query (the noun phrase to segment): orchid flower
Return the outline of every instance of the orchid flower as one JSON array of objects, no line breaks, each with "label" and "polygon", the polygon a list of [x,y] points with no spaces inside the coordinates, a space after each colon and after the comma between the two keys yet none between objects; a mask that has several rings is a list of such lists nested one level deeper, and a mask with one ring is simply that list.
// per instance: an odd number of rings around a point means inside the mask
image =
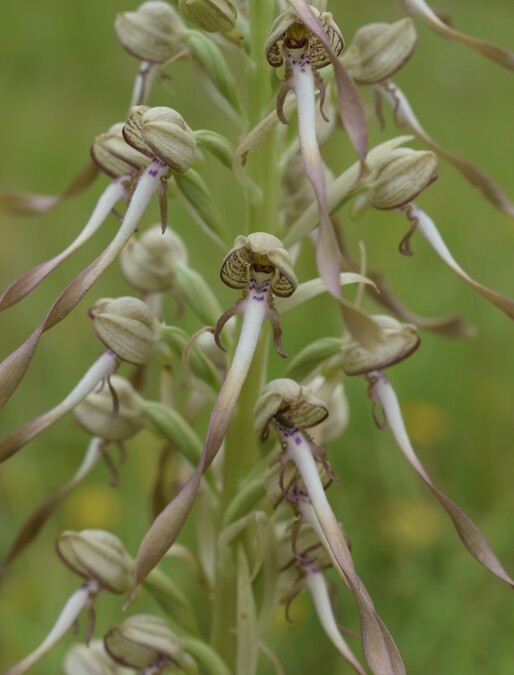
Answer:
[{"label": "orchid flower", "polygon": [[[287,10],[278,16],[273,25],[265,49],[268,62],[275,68],[285,66],[285,79],[281,84],[277,99],[277,114],[282,123],[288,123],[284,113],[284,101],[289,88],[294,90],[297,106],[300,147],[306,171],[314,189],[319,211],[319,228],[316,255],[318,270],[329,291],[339,302],[344,320],[349,330],[364,344],[370,346],[381,339],[380,331],[367,314],[341,297],[338,280],[340,271],[340,253],[337,239],[330,220],[322,161],[316,137],[316,105],[315,92],[318,88],[321,93],[320,107],[323,115],[323,106],[325,87],[318,70],[333,62],[336,72],[336,81],[345,87],[344,110],[350,109],[355,118],[346,126],[363,162],[367,150],[366,127],[360,103],[349,77],[337,57],[344,45],[344,40],[330,13],[320,12],[301,1],[294,0],[292,9]],[[348,115],[343,115],[343,123],[349,119]]]},{"label": "orchid flower", "polygon": [[215,331],[216,344],[224,351],[219,335],[227,321],[233,316],[240,313],[243,318],[241,331],[231,364],[228,370],[213,408],[201,457],[196,469],[185,486],[174,500],[158,516],[146,534],[139,548],[136,565],[136,586],[140,583],[165,554],[179,533],[192,507],[199,489],[202,476],[214,460],[221,446],[243,385],[250,367],[264,321],[268,319],[272,325],[274,344],[277,353],[283,357],[279,314],[273,305],[273,296],[288,298],[296,290],[297,283],[288,254],[276,237],[263,233],[254,233],[246,237],[241,235],[235,240],[235,244],[222,263],[220,275],[223,282],[230,287],[243,290],[243,298],[239,300],[219,318]]},{"label": "orchid flower", "polygon": [[[397,675],[406,672],[397,648],[387,629],[377,614],[369,595],[357,573],[345,536],[327,499],[323,482],[320,477],[317,461],[325,468],[327,464],[324,450],[314,444],[305,430],[317,425],[327,417],[328,412],[324,404],[307,390],[292,380],[280,379],[271,382],[266,386],[255,408],[256,431],[261,440],[266,440],[271,425],[275,430],[282,445],[281,463],[283,468],[279,482],[283,487],[284,495],[296,508],[304,521],[314,527],[329,555],[335,568],[354,596],[360,616],[363,648],[366,660],[374,675]],[[292,462],[297,469],[301,484],[296,481],[286,488],[284,484],[284,473],[288,462]]]}]

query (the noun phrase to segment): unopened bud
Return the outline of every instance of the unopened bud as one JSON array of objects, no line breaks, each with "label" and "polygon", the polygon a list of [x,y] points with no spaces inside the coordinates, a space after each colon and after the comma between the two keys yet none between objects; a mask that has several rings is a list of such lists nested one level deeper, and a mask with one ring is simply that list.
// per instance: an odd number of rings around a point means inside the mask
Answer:
[{"label": "unopened bud", "polygon": [[147,362],[153,355],[160,340],[161,332],[161,325],[147,304],[140,300],[130,297],[122,297],[114,299],[109,298],[98,300],[88,312],[93,320],[93,328],[98,338],[120,359],[136,365],[141,365]]},{"label": "unopened bud", "polygon": [[134,12],[125,12],[117,15],[114,26],[116,35],[123,47],[132,55],[141,60],[157,63],[162,63],[171,58],[180,46],[180,39],[185,28],[180,17],[168,3],[157,0],[151,0],[144,3]]},{"label": "unopened bud", "polygon": [[267,233],[257,232],[247,236],[241,235],[236,238],[234,246],[224,259],[220,272],[221,280],[228,286],[235,289],[245,289],[249,282],[251,274],[261,274],[272,275],[271,289],[274,294],[280,297],[286,297],[291,296],[298,284],[289,254],[279,239]]},{"label": "unopened bud", "polygon": [[160,224],[147,229],[139,238],[132,237],[124,248],[120,256],[120,263],[122,274],[130,285],[139,292],[145,293],[164,292],[169,291],[172,285],[172,276],[176,263],[187,263],[187,252],[184,244],[180,238],[168,228],[163,234]]},{"label": "unopened bud", "polygon": [[140,152],[150,157],[158,157],[173,170],[179,173],[184,173],[191,169],[195,160],[196,139],[193,132],[178,112],[171,108],[161,107],[136,106],[131,109],[129,117],[123,129],[123,135],[128,144]]},{"label": "unopened bud", "polygon": [[195,23],[206,32],[213,32],[228,33],[234,28],[237,17],[237,11],[231,0],[179,0],[179,6],[181,10],[187,18]]},{"label": "unopened bud", "polygon": [[385,337],[383,341],[372,351],[368,351],[348,334],[343,337],[342,346],[342,368],[347,375],[361,375],[393,365],[405,359],[417,349],[420,343],[415,326],[410,324],[403,324],[390,316],[373,316],[374,320],[378,323]]},{"label": "unopened bud", "polygon": [[143,407],[141,399],[128,380],[115,375],[110,378],[110,387],[105,386],[99,391],[95,391],[88,395],[73,411],[73,415],[80,426],[92,436],[97,436],[108,441],[121,442],[135,435],[143,427]]},{"label": "unopened bud", "polygon": [[398,208],[410,202],[421,192],[434,181],[437,175],[438,161],[436,155],[429,151],[417,151],[407,148],[397,148],[380,156],[370,173],[362,182],[362,186],[366,191],[367,200],[374,208],[387,210]]},{"label": "unopened bud", "polygon": [[268,435],[269,425],[274,418],[281,423],[303,429],[312,427],[322,422],[329,415],[325,404],[312,394],[309,389],[300,385],[292,379],[281,378],[272,381],[264,388],[261,395],[256,404],[254,412],[256,433],[261,440],[265,440]]},{"label": "unopened bud", "polygon": [[406,18],[391,24],[377,23],[366,25],[359,29],[342,59],[345,66],[354,80],[362,84],[373,84],[381,82],[389,78],[405,64],[413,53],[417,39],[417,35],[412,19]]},{"label": "unopened bud", "polygon": [[141,671],[149,667],[153,664],[176,666],[177,669],[181,668],[187,659],[180,640],[171,630],[163,619],[150,615],[141,614],[130,617],[121,624],[112,626],[104,637],[105,648],[112,658],[118,663]]},{"label": "unopened bud", "polygon": [[125,140],[122,133],[123,127],[123,122],[110,127],[109,131],[96,137],[90,149],[91,156],[96,165],[105,173],[112,178],[116,178],[137,171],[144,169],[150,162],[149,158],[132,147]]},{"label": "unopened bud", "polygon": [[133,584],[133,561],[119,538],[108,532],[101,530],[90,529],[79,532],[66,531],[61,534],[56,543],[57,552],[65,564],[74,572],[85,579],[97,581],[101,587],[114,593],[121,594],[128,592]]},{"label": "unopened bud", "polygon": [[125,669],[114,662],[106,652],[103,644],[99,639],[91,642],[87,645],[78,643],[73,645],[68,651],[63,662],[63,675],[130,675],[133,671]]}]

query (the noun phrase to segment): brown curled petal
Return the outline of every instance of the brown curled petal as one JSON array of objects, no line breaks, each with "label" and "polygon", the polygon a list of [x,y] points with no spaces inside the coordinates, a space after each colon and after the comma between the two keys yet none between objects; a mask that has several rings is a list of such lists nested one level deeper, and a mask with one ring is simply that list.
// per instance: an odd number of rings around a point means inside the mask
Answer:
[{"label": "brown curled petal", "polygon": [[220,274],[221,279],[228,287],[236,289],[245,289],[249,280],[249,268],[253,260],[249,249],[249,245],[247,237],[240,235],[236,238],[234,246],[225,257],[222,263]]},{"label": "brown curled petal", "polygon": [[269,426],[272,419],[278,412],[282,404],[283,398],[281,394],[277,391],[264,391],[257,401],[254,411],[255,427],[256,434],[260,440],[264,441],[268,438],[269,432]]},{"label": "brown curled petal", "polygon": [[287,94],[292,88],[290,80],[282,80],[277,94],[276,107],[276,113],[281,123],[285,125],[289,125],[289,121],[286,115],[284,110],[284,106],[286,99]]},{"label": "brown curled petal", "polygon": [[326,123],[330,123],[330,119],[324,111],[324,107],[326,95],[326,87],[324,82],[317,72],[315,74],[315,83],[320,93],[319,111],[323,119]]},{"label": "brown curled petal", "polygon": [[298,286],[298,281],[293,269],[290,257],[286,249],[281,247],[271,248],[267,253],[267,257],[276,269],[276,273],[272,281],[271,287],[274,294],[279,297],[288,297],[292,295]]},{"label": "brown curled petal", "polygon": [[234,316],[241,312],[244,304],[244,299],[238,301],[231,307],[222,314],[217,323],[215,328],[214,337],[216,344],[223,352],[227,351],[221,342],[221,332],[226,323]]},{"label": "brown curled petal", "polygon": [[380,401],[389,426],[392,431],[398,445],[408,462],[445,509],[450,517],[464,545],[475,559],[494,575],[514,588],[514,581],[508,574],[492,550],[486,539],[474,522],[448,497],[435,486],[419,460],[409,440],[402,416],[399,404],[393,389],[386,377],[381,372],[373,373],[372,387],[373,393]]},{"label": "brown curled petal", "polygon": [[270,322],[272,327],[273,335],[273,342],[275,350],[279,356],[283,358],[287,358],[287,354],[284,353],[282,349],[282,330],[280,320],[280,316],[278,312],[275,307],[269,306],[267,310],[267,318]]}]

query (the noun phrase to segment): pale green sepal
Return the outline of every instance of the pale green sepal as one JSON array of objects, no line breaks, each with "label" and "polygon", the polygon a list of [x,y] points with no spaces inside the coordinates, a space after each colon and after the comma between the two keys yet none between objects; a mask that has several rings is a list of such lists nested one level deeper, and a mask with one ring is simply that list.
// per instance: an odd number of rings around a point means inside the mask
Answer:
[{"label": "pale green sepal", "polygon": [[224,248],[231,243],[232,236],[227,228],[206,184],[197,172],[192,169],[184,174],[174,174],[175,182],[181,196],[184,200],[186,207],[196,222],[219,244]]},{"label": "pale green sepal", "polygon": [[[189,353],[189,363],[192,373],[204,382],[215,391],[219,390],[220,380],[214,365],[206,355],[197,347],[193,345]],[[164,326],[162,329],[162,339],[172,350],[179,359],[182,359],[184,350],[188,344],[190,339],[187,333],[180,328],[173,326]]]},{"label": "pale green sepal", "polygon": [[186,30],[182,37],[184,41],[191,51],[193,56],[199,63],[207,76],[221,95],[231,106],[237,113],[242,114],[242,108],[238,93],[238,87],[233,74],[228,65],[221,51],[218,47],[208,36],[201,32],[196,30]]},{"label": "pale green sepal", "polygon": [[[277,310],[281,314],[300,305],[327,291],[326,286],[322,279],[317,278],[300,284],[297,288],[295,293],[291,297],[283,298],[276,298],[275,303]],[[367,278],[357,273],[340,273],[340,280],[341,286],[352,284],[357,284],[362,283],[371,285],[376,289],[374,282]]]},{"label": "pale green sepal", "polygon": [[154,568],[143,582],[143,586],[153,597],[162,609],[180,626],[189,632],[195,634],[199,633],[197,621],[192,606],[187,597],[178,587],[167,574],[164,574],[160,569]]},{"label": "pale green sepal", "polygon": [[219,318],[223,312],[218,300],[205,280],[199,273],[186,265],[178,263],[174,266],[173,277],[175,282],[186,302],[187,306],[191,308],[206,326],[215,326]]},{"label": "pale green sepal", "polygon": [[224,528],[248,514],[266,494],[264,484],[263,476],[259,476],[249,481],[244,485],[240,489],[228,506],[223,517],[222,527]]},{"label": "pale green sepal", "polygon": [[235,149],[232,143],[224,136],[214,131],[201,129],[194,131],[197,147],[206,150],[216,157],[225,167],[232,170]]},{"label": "pale green sepal", "polygon": [[178,412],[160,403],[152,401],[145,401],[143,406],[144,410],[144,414],[150,425],[155,431],[172,443],[181,454],[192,464],[196,466],[200,458],[202,450],[202,444],[195,432]]},{"label": "pale green sepal", "polygon": [[304,380],[326,361],[332,357],[341,353],[342,345],[340,338],[331,337],[327,337],[318,340],[310,344],[296,355],[286,369],[287,376],[299,381]]}]

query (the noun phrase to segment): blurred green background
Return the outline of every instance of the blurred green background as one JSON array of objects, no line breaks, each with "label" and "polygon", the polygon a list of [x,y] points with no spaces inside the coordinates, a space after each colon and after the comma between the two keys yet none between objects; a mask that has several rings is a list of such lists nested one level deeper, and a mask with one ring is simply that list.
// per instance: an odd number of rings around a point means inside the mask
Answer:
[{"label": "blurred green background", "polygon": [[[443,511],[406,464],[388,433],[374,429],[364,380],[347,381],[352,420],[343,438],[331,449],[330,459],[341,481],[330,489],[330,498],[352,541],[355,561],[381,615],[396,640],[410,674],[511,675],[514,670],[514,615],[511,592],[469,558]],[[477,339],[451,342],[422,331],[421,350],[390,373],[417,449],[434,481],[477,522],[510,572],[514,572],[513,347],[514,326],[446,269],[419,236],[414,239],[415,257],[403,258],[396,250],[407,224],[399,215],[374,212],[345,228],[353,252],[361,238],[365,242],[370,267],[381,269],[402,301],[420,314],[436,316],[457,311],[478,328]],[[28,0],[24,3],[3,2],[0,29],[2,83],[0,189],[58,193],[83,163],[93,137],[124,118],[137,65],[116,43],[111,26],[116,12],[136,8],[138,3],[115,0],[84,3]],[[131,442],[119,489],[109,488],[107,471],[101,466],[71,495],[31,549],[18,560],[0,588],[0,670],[38,645],[78,582],[55,557],[52,541],[64,528],[104,527],[119,535],[133,554],[149,522],[148,490],[155,475],[158,443],[147,433]],[[514,75],[465,48],[445,41],[418,23],[419,44],[410,64],[396,77],[426,128],[439,142],[479,164],[514,198],[513,135]],[[480,281],[513,298],[514,221],[496,211],[450,167],[442,161],[438,180],[418,201],[435,220],[459,263]],[[70,317],[42,339],[28,374],[0,418],[2,435],[62,399],[100,351],[85,311],[95,298],[129,293],[114,265]],[[4,552],[25,516],[72,475],[87,444],[87,436],[67,417],[0,468],[0,543]],[[5,288],[19,273],[58,252],[81,229],[107,180],[103,177],[89,191],[41,218],[0,217],[0,288]],[[309,599],[304,595],[292,605],[292,625],[279,616],[272,642],[287,673],[341,675],[348,672],[314,620]],[[112,218],[85,248],[60,268],[35,293],[1,317],[0,355],[3,359],[32,331],[65,284],[108,243],[117,225]],[[169,78],[155,87],[150,103],[177,107],[193,128],[209,127],[230,134],[230,123],[196,83],[187,62],[167,71]],[[468,3],[448,0],[436,8],[446,10],[459,29],[513,48],[514,5],[511,0]],[[181,206],[170,201],[170,223],[189,244],[191,261],[218,290],[225,307],[235,299],[216,282],[221,254],[188,218]],[[332,304],[327,300],[284,318],[284,343],[290,355],[313,339],[340,330]],[[329,2],[348,42],[361,24],[400,18],[391,1]],[[236,235],[241,204],[233,178],[210,161],[204,175]],[[336,595],[339,623],[357,628],[353,598],[341,588]],[[70,636],[32,671],[44,675],[59,672],[63,654],[74,639]],[[122,600],[105,596],[98,601],[98,633],[116,618]],[[330,149],[329,160],[336,170],[352,161],[347,147]],[[370,121],[373,142],[396,135],[388,114],[388,127],[383,135],[373,117]],[[137,610],[155,610],[150,600],[143,600]],[[373,98],[363,91],[371,115]],[[272,672],[263,658],[261,673]]]}]

